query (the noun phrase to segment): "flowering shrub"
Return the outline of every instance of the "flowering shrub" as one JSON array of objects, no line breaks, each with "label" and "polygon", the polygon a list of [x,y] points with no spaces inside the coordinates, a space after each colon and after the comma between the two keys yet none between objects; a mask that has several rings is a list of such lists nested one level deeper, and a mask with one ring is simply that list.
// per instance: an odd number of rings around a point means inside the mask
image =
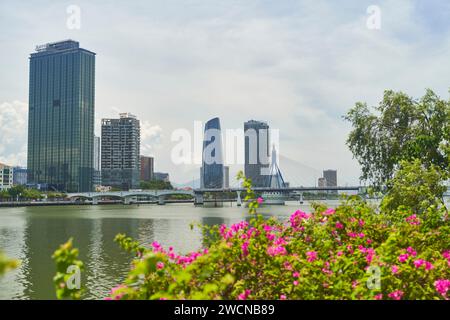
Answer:
[{"label": "flowering shrub", "polygon": [[[137,253],[126,281],[112,290],[109,299],[340,299],[448,299],[450,283],[450,227],[448,217],[445,212],[436,209],[427,213],[426,220],[406,210],[377,213],[375,209],[355,196],[346,199],[335,210],[315,203],[313,212],[306,213],[299,210],[293,213],[287,221],[280,221],[273,217],[267,220],[256,214],[250,220],[227,226],[203,227],[204,234],[208,236],[207,247],[185,255],[179,255],[170,247],[166,249],[156,242],[147,247],[123,235],[118,235],[115,240],[126,250]],[[249,189],[250,210],[254,213],[262,199],[255,199]]]},{"label": "flowering shrub", "polygon": [[77,278],[76,270],[79,270],[81,275],[81,270],[83,270],[84,266],[83,262],[77,259],[79,253],[77,248],[73,248],[72,239],[69,239],[66,243],[62,244],[54,253],[52,257],[56,265],[56,274],[53,279],[54,285],[55,285],[56,295],[58,299],[70,298],[73,299],[80,299],[84,290],[80,287],[76,287],[73,283],[76,276]]}]

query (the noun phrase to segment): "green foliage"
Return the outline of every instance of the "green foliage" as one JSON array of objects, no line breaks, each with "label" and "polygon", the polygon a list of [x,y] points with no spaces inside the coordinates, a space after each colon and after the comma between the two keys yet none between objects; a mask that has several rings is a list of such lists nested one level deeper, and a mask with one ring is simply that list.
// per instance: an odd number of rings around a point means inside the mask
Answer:
[{"label": "green foliage", "polygon": [[160,180],[152,180],[150,181],[141,181],[140,184],[140,188],[146,190],[169,190],[173,189],[173,187],[170,182],[168,182]]},{"label": "green foliage", "polygon": [[130,237],[128,237],[124,234],[119,234],[115,237],[114,241],[118,243],[121,248],[128,252],[136,253],[139,256],[143,255],[142,254],[145,250],[145,248],[139,244],[139,242],[134,240]]},{"label": "green foliage", "polygon": [[28,199],[38,200],[43,198],[43,196],[41,192],[39,190],[35,189],[25,189],[24,193],[23,194],[23,198]]},{"label": "green foliage", "polygon": [[60,198],[59,199],[67,197],[65,193],[55,192],[48,192],[47,195],[48,198],[51,199],[56,199]]},{"label": "green foliage", "polygon": [[381,204],[381,209],[387,211],[394,211],[400,208],[406,209],[410,212],[421,214],[430,209],[435,210],[442,206],[445,208],[443,199],[443,195],[446,189],[441,180],[443,175],[440,168],[434,165],[426,168],[418,158],[410,162],[406,161],[400,161],[400,167],[393,179],[389,182],[390,187]]},{"label": "green foliage", "polygon": [[17,185],[12,187],[7,190],[1,190],[0,193],[0,199],[6,200],[10,199],[15,201],[18,197],[19,200],[24,199],[32,199],[36,200],[38,199],[42,199],[43,197],[40,191],[33,189],[27,188],[21,185]]},{"label": "green foliage", "polygon": [[77,260],[79,252],[77,248],[73,248],[72,239],[69,239],[66,243],[62,244],[54,253],[52,257],[56,265],[56,274],[53,279],[54,285],[55,285],[56,295],[58,299],[63,299],[67,298],[76,299],[80,299],[83,292],[83,288],[76,286],[77,279],[84,267],[83,261]]},{"label": "green foliage", "polygon": [[257,209],[259,205],[256,194],[253,190],[252,187],[252,183],[251,179],[245,177],[244,173],[240,170],[237,174],[237,179],[238,181],[242,180],[242,187],[246,189],[245,194],[244,201],[248,203],[249,213],[251,214],[255,214]]},{"label": "green foliage", "polygon": [[0,199],[5,200],[10,198],[9,192],[7,190],[3,189],[4,190],[0,190]]},{"label": "green foliage", "polygon": [[17,268],[20,264],[21,263],[17,260],[13,260],[8,258],[0,251],[0,277],[5,273],[10,270]]},{"label": "green foliage", "polygon": [[441,99],[431,90],[427,90],[424,96],[417,101],[403,93],[387,90],[384,94],[384,98],[375,109],[376,113],[372,113],[365,103],[358,102],[346,115],[345,119],[351,123],[353,128],[347,140],[347,144],[362,168],[362,179],[371,181],[376,185],[381,186],[392,178],[401,160],[411,160],[419,158],[426,167],[433,165],[439,166],[444,174],[448,177],[449,171],[450,111],[450,100],[446,101]]}]

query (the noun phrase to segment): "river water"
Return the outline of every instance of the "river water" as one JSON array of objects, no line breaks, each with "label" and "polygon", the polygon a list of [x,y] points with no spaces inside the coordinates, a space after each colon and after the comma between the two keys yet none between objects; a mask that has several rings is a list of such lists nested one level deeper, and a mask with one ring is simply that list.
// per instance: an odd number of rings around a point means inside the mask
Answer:
[{"label": "river water", "polygon": [[[145,244],[158,241],[165,247],[173,246],[176,252],[185,253],[201,248],[202,237],[198,228],[190,229],[190,223],[201,223],[211,225],[224,223],[228,225],[249,218],[246,208],[228,204],[220,208],[197,207],[192,204],[168,204],[163,206],[153,205],[113,205],[0,208],[0,248],[9,257],[22,260],[20,268],[9,272],[0,279],[0,299],[55,299],[52,277],[55,273],[55,267],[51,257],[54,251],[61,244],[73,237],[75,247],[79,248],[80,258],[85,264],[85,270],[82,277],[82,284],[86,288],[85,299],[103,299],[108,293],[110,289],[124,280],[133,257],[120,249],[113,240],[116,234],[125,233]],[[266,216],[277,216],[282,220],[298,209],[309,211],[309,205],[293,202],[283,206],[269,206],[260,208],[258,212]],[[335,206],[338,202],[330,201],[329,206]]]}]

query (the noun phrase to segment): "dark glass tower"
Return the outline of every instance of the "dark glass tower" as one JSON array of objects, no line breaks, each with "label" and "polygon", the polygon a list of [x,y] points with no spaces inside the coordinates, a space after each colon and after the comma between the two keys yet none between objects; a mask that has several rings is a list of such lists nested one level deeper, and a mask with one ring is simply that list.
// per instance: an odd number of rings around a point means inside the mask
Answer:
[{"label": "dark glass tower", "polygon": [[203,145],[203,156],[202,175],[201,179],[203,182],[203,187],[209,189],[220,189],[224,187],[224,177],[222,145],[220,121],[219,118],[213,118],[205,124],[204,140]]},{"label": "dark glass tower", "polygon": [[29,184],[39,184],[46,189],[70,192],[83,192],[92,191],[93,163],[95,73],[95,53],[82,49],[76,41],[68,40],[60,42],[46,44],[36,47],[36,52],[31,54],[30,59],[28,140],[28,164]]},{"label": "dark glass tower", "polygon": [[269,172],[263,171],[269,169],[269,143],[270,137],[269,130],[269,126],[266,122],[251,120],[244,123],[245,141],[245,176],[251,179],[253,187],[267,187],[269,182],[268,179]]}]

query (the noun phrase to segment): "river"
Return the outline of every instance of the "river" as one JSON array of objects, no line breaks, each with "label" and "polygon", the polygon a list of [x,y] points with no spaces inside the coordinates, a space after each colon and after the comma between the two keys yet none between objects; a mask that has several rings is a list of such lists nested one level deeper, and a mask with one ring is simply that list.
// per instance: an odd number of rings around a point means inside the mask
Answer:
[{"label": "river", "polygon": [[[84,299],[103,299],[112,287],[124,280],[132,259],[131,255],[122,251],[113,240],[116,234],[125,233],[145,244],[149,244],[154,241],[160,242],[164,247],[173,246],[178,253],[186,253],[201,247],[202,237],[198,228],[190,229],[190,223],[201,223],[211,225],[224,223],[228,225],[249,218],[246,208],[228,204],[220,208],[197,207],[191,204],[169,204],[162,206],[150,205],[117,205],[26,207],[0,208],[0,248],[9,257],[21,260],[21,266],[17,269],[9,272],[0,279],[0,299],[56,299],[52,279],[55,273],[55,266],[50,256],[58,246],[73,237],[75,247],[79,248],[80,258],[85,264],[85,270],[82,277],[82,283],[86,289]],[[269,206],[260,208],[258,212],[266,216],[273,215],[284,219],[297,209],[309,211],[309,205],[293,202],[283,206]],[[329,206],[335,206],[337,201],[329,201]]]}]

